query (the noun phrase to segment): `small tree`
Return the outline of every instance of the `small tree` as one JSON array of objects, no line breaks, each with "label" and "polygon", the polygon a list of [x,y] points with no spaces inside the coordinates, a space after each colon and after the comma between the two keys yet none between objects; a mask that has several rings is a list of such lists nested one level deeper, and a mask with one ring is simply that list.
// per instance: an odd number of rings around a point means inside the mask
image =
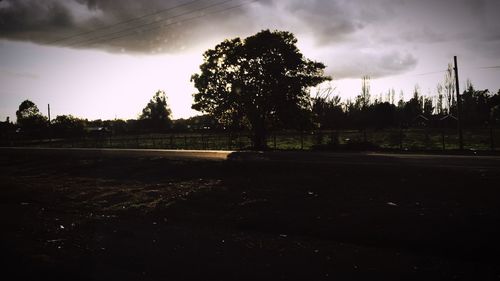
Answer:
[{"label": "small tree", "polygon": [[139,118],[145,124],[148,129],[152,129],[158,131],[162,131],[170,128],[172,123],[171,118],[171,111],[167,104],[167,99],[166,95],[164,91],[158,90],[153,97],[142,111],[142,113]]},{"label": "small tree", "polygon": [[24,100],[19,106],[18,110],[16,111],[17,123],[23,131],[31,133],[38,133],[45,129],[47,125],[48,121],[46,117],[41,114],[36,104],[29,100]]},{"label": "small tree", "polygon": [[319,84],[331,78],[324,76],[324,64],[305,59],[296,46],[297,40],[293,34],[285,31],[273,31],[265,30],[243,40],[237,38],[225,41],[204,53],[204,62],[200,67],[201,73],[192,75],[192,80],[198,92],[194,94],[194,100],[193,109],[210,114],[227,127],[237,127],[242,126],[249,129],[253,135],[254,147],[259,149],[265,147],[268,130],[275,128],[299,128],[304,125],[305,120],[310,121],[309,107],[310,99],[308,88]]},{"label": "small tree", "polygon": [[404,105],[402,109],[403,119],[404,122],[408,124],[412,123],[413,120],[418,116],[423,114],[423,99],[420,94],[419,91],[419,87],[417,84],[414,89],[413,97],[407,102]]},{"label": "small tree", "polygon": [[444,100],[443,93],[443,87],[441,83],[438,83],[436,88],[437,92],[437,99],[436,108],[436,112],[438,115],[442,115],[444,113],[443,104],[443,98]]},{"label": "small tree", "polygon": [[455,114],[453,111],[456,106],[455,103],[456,103],[455,94],[455,82],[454,73],[453,69],[454,69],[452,64],[449,64],[445,75],[444,88],[444,97],[445,97],[447,113],[450,114]]},{"label": "small tree", "polygon": [[311,104],[312,116],[315,126],[320,129],[329,129],[338,128],[343,125],[343,117],[344,113],[342,107],[341,100],[340,96],[332,95],[335,89],[332,85],[329,85],[325,88],[318,87],[316,94],[312,99]]},{"label": "small tree", "polygon": [[359,96],[357,98],[357,103],[359,102],[361,110],[367,108],[370,104],[371,97],[370,90],[370,77],[368,76],[363,76],[362,79],[362,83],[361,92]]}]

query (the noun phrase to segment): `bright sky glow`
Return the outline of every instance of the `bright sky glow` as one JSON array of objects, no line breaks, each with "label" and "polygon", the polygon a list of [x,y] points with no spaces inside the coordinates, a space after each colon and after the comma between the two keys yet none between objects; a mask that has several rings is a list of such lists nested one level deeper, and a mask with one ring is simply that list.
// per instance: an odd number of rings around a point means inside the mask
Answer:
[{"label": "bright sky glow", "polygon": [[76,50],[64,48],[37,46],[31,43],[3,42],[0,46],[1,54],[0,80],[2,101],[0,118],[5,119],[6,116],[15,116],[15,108],[25,99],[30,99],[46,114],[47,104],[51,103],[51,116],[71,114],[79,117],[93,119],[122,119],[137,118],[142,109],[157,90],[165,90],[175,118],[185,118],[197,114],[191,110],[193,88],[189,77],[196,72],[202,58],[201,54],[164,55],[142,55],[112,54],[101,51],[89,50]]},{"label": "bright sky glow", "polygon": [[[225,39],[250,36],[263,29],[279,29],[293,32],[299,40],[298,45],[306,57],[323,62],[327,65],[326,73],[334,78],[335,93],[345,100],[354,98],[360,91],[362,75],[371,75],[371,97],[385,96],[389,89],[394,89],[396,101],[403,90],[405,99],[410,98],[416,84],[425,95],[435,95],[437,84],[444,81],[444,71],[455,55],[459,57],[460,85],[463,90],[467,79],[471,79],[477,89],[488,89],[496,93],[500,87],[500,24],[498,14],[500,3],[496,0],[422,0],[418,1],[384,0],[375,1],[269,0],[250,1],[240,0],[201,0],[197,1],[175,0],[114,1],[92,0],[65,1],[61,0],[25,1],[4,0],[0,2],[0,112],[0,121],[9,116],[14,122],[16,109],[23,100],[31,99],[45,115],[50,102],[52,116],[68,114],[90,119],[137,118],[142,109],[157,90],[165,90],[174,118],[185,118],[199,114],[191,109],[193,89],[190,76],[198,71],[203,52]],[[123,38],[95,44],[91,41],[50,43],[58,39],[164,9],[180,4],[186,5],[140,22]],[[142,27],[142,23],[160,20],[163,25],[157,25]],[[210,16],[210,12],[229,8],[228,11]]]}]

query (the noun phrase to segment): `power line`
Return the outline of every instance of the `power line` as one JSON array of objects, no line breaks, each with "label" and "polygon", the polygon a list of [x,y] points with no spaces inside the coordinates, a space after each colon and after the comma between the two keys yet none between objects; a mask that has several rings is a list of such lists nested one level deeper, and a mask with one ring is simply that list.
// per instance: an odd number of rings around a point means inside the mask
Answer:
[{"label": "power line", "polygon": [[434,74],[444,73],[448,71],[449,70],[441,70],[439,71],[429,72],[417,74],[414,75],[416,76],[424,76]]},{"label": "power line", "polygon": [[[438,71],[428,72],[411,75],[412,76],[423,76],[435,74],[444,73],[448,71],[449,70],[442,70]],[[487,66],[483,67],[479,67],[473,68],[473,69],[500,69],[500,66]],[[468,67],[464,67],[462,68],[468,69],[472,69],[472,68]]]},{"label": "power line", "polygon": [[[128,33],[128,32],[136,30],[143,27],[157,24],[187,15],[206,10],[223,5],[234,0],[225,0],[220,2],[214,3],[201,8],[195,9],[191,11],[179,14],[171,17],[165,18],[142,24],[128,28],[122,30],[83,40],[68,44],[68,46],[72,46],[98,43],[116,39],[132,35],[133,33]],[[186,21],[186,20],[179,21],[173,22],[163,26],[158,26],[141,31],[148,31]],[[234,6],[218,11],[219,12],[236,8],[246,5],[250,3],[258,1],[258,0],[253,1],[244,3]],[[208,13],[189,19],[189,20],[203,17],[214,13]],[[108,37],[114,35],[118,35],[114,37]],[[127,32],[128,34],[122,34]]]},{"label": "power line", "polygon": [[486,67],[479,67],[479,69],[500,69],[500,66],[488,66]]},{"label": "power line", "polygon": [[203,0],[194,0],[189,2],[178,5],[157,11],[137,17],[128,19],[123,21],[91,30],[66,37],[49,42],[47,43],[50,44],[58,43],[64,41],[65,41],[85,35],[109,29],[111,29],[117,26],[126,24],[143,19],[149,17],[164,13],[165,12],[177,9],[186,6],[188,6],[194,3],[202,1]]},{"label": "power line", "polygon": [[[110,33],[76,42],[70,44],[67,46],[72,46],[90,44],[95,44],[101,42],[109,41],[128,36],[135,34],[131,33],[122,35],[118,35],[118,34],[128,33],[126,32],[134,31],[139,28],[150,25],[154,25],[163,22],[168,21],[172,19],[191,14],[205,10],[225,4],[235,0],[227,0],[219,2],[200,8],[185,13],[179,14],[168,18],[164,18],[155,21],[142,24],[129,28]],[[184,21],[176,21],[165,26],[168,26]],[[151,29],[142,30],[142,32],[155,29],[157,28],[149,28]],[[115,35],[119,36],[112,37],[108,37]]]},{"label": "power line", "polygon": [[126,25],[123,29],[109,33],[107,33],[88,38],[78,41],[67,44],[69,46],[83,45],[94,41],[104,39],[108,36],[111,36],[131,31],[142,27],[159,23],[166,21],[196,12],[197,12],[224,4],[235,0],[226,0],[220,2],[214,3],[210,5],[192,10],[188,12],[183,13],[169,17],[165,18],[160,18],[162,19],[151,21],[153,22],[140,23],[137,25],[126,28]]},{"label": "power line", "polygon": [[[244,2],[234,6],[229,7],[219,10],[201,15],[197,16],[187,19],[175,22],[162,26],[157,26],[146,30],[144,31],[149,31],[161,28],[163,28],[180,23],[192,21],[203,17],[220,13],[234,9],[259,1],[260,0],[251,0],[253,1]],[[110,41],[128,36],[132,35],[134,34],[124,34],[126,35],[116,36],[118,37],[109,38],[103,41]],[[95,43],[90,43],[92,44],[99,43],[97,42],[93,42]]]}]

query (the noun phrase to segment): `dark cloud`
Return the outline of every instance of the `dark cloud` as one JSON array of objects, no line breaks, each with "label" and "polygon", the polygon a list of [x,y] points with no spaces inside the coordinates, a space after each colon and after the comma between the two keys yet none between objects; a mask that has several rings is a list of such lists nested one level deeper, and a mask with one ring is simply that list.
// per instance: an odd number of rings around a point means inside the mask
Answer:
[{"label": "dark cloud", "polygon": [[73,28],[74,24],[72,15],[68,9],[62,3],[55,1],[6,1],[0,9],[0,30],[3,37],[19,39],[30,38],[30,34],[34,34],[39,33],[55,31],[61,29]]},{"label": "dark cloud", "polygon": [[[200,43],[217,42],[226,38],[249,35],[263,29],[278,29],[291,31],[301,40],[308,40],[318,49],[331,49],[335,52],[323,52],[343,56],[337,57],[321,56],[340,77],[362,76],[364,69],[376,76],[399,74],[414,68],[418,60],[408,51],[420,44],[439,42],[452,42],[459,45],[466,41],[489,41],[488,46],[499,48],[500,26],[497,14],[500,9],[500,0],[418,0],[286,0],[261,0],[217,14],[211,14],[252,0],[233,0],[222,4],[223,0],[140,0],[2,0],[0,4],[0,38],[31,41],[37,43],[72,47],[101,49],[113,52],[172,53],[198,47]],[[156,15],[109,28],[104,27],[156,12]],[[84,35],[65,40],[60,40],[84,32],[89,32]],[[169,8],[191,2],[191,4],[169,10]],[[367,62],[377,66],[364,66]]]},{"label": "dark cloud", "polygon": [[[205,32],[216,29],[218,34],[235,28],[231,25],[222,25],[228,21],[235,21],[236,14],[228,11],[236,12],[242,1],[204,0],[198,1],[188,0],[166,1],[156,0],[140,1],[124,0],[120,1],[100,0],[75,0],[71,1],[53,0],[44,1],[28,0],[6,0],[6,4],[0,5],[0,37],[16,40],[26,40],[41,44],[57,45],[78,48],[96,48],[111,51],[121,51],[146,53],[157,52],[177,52],[197,43],[202,38],[210,37],[211,33]],[[213,14],[225,10],[229,13]],[[239,12],[244,13],[242,6]]]},{"label": "dark cloud", "polygon": [[[361,29],[372,21],[383,16],[385,9],[371,4],[356,5],[353,1],[334,1],[314,0],[306,1],[292,0],[288,1],[268,0],[261,0],[224,13],[210,16],[212,12],[250,2],[249,0],[236,0],[224,2],[223,0],[203,0],[199,1],[181,0],[170,1],[152,0],[137,1],[133,0],[48,0],[44,1],[30,0],[6,0],[7,6],[0,9],[0,36],[11,39],[33,41],[37,43],[47,44],[70,35],[88,31],[114,23],[125,21],[132,18],[192,2],[192,4],[162,13],[104,31],[88,34],[78,39],[54,42],[58,45],[68,45],[78,47],[93,47],[119,50],[123,49],[147,53],[160,48],[167,52],[194,44],[201,39],[211,38],[237,34],[245,34],[267,28],[276,28],[290,30],[296,33],[312,35],[318,44],[327,44],[344,40],[350,35]],[[189,20],[199,16],[199,20]],[[111,38],[127,35],[116,39]],[[117,33],[123,29],[123,33]]]}]

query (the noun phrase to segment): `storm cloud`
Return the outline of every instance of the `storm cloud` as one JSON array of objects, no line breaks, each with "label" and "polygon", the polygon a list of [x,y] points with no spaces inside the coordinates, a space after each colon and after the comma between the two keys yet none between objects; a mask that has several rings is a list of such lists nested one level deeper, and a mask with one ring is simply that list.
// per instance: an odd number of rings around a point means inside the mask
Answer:
[{"label": "storm cloud", "polygon": [[247,36],[262,29],[276,29],[292,31],[300,40],[306,40],[318,53],[315,58],[328,64],[328,72],[336,78],[357,78],[365,74],[378,77],[404,73],[415,68],[418,62],[415,52],[420,44],[431,44],[447,42],[471,48],[489,50],[488,56],[500,55],[500,24],[496,14],[500,9],[500,0],[471,1],[467,0],[381,0],[377,1],[345,0],[257,0],[176,0],[172,1],[150,0],[137,1],[133,0],[2,0],[0,4],[0,38],[11,40],[30,41],[38,44],[62,46],[73,48],[89,48],[105,50],[111,52],[144,53],[176,53],[195,48],[204,42],[217,42],[226,38]]},{"label": "storm cloud", "polygon": [[0,36],[7,39],[29,41],[40,44],[62,46],[74,48],[87,48],[102,49],[113,52],[137,52],[141,53],[174,52],[181,51],[200,40],[202,34],[212,34],[210,30],[218,26],[218,32],[223,33],[231,28],[222,27],[224,22],[229,22],[235,13],[227,13],[226,17],[222,19],[214,15],[232,11],[237,12],[243,2],[239,1],[223,0],[147,1],[140,1],[76,0],[72,1],[52,0],[43,1],[29,0],[5,0],[0,6]]}]

